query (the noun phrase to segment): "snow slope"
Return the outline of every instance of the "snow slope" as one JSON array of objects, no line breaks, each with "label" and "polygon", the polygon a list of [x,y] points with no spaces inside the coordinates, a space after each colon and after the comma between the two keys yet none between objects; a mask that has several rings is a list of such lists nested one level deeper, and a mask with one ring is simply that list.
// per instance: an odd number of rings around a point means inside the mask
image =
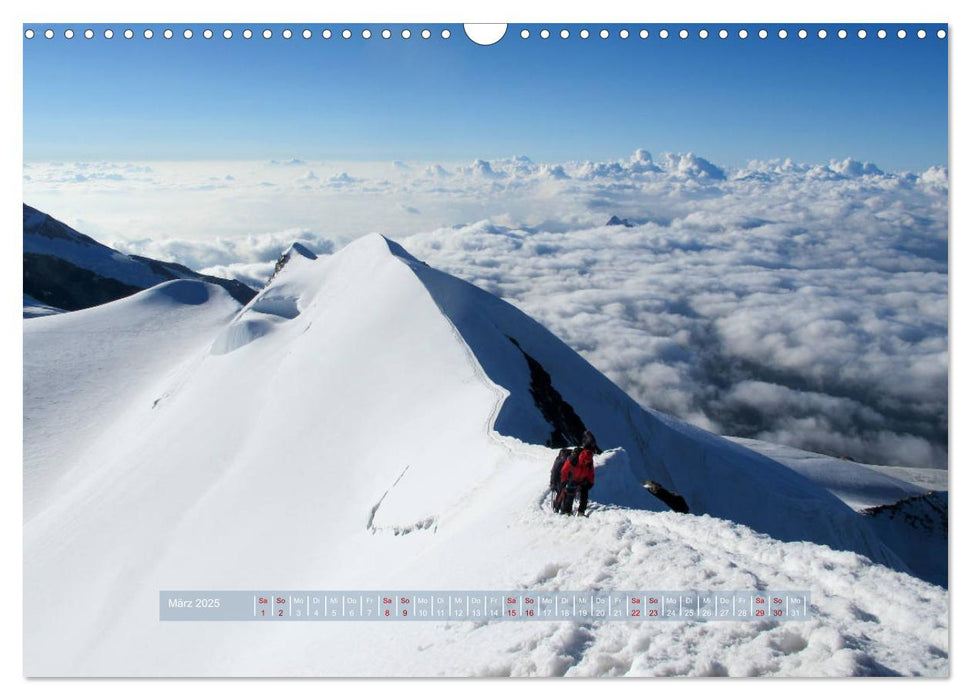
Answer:
[{"label": "snow slope", "polygon": [[213,327],[228,322],[240,307],[221,287],[197,281],[182,280],[167,282],[114,303],[80,311],[24,321],[24,517],[30,520],[59,480],[79,457],[78,453],[100,432],[109,430],[114,421],[133,406],[150,405],[156,396],[145,395],[146,388],[210,343]]},{"label": "snow slope", "polygon": [[864,464],[752,439],[732,437],[728,439],[774,459],[826,489],[855,510],[890,504],[933,490],[947,490],[947,470],[884,467]]},{"label": "snow slope", "polygon": [[[87,425],[72,425],[74,446],[59,453],[57,488],[40,488],[25,523],[25,672],[29,675],[151,675],[780,674],[784,675],[947,674],[947,592],[904,573],[906,567],[861,516],[825,489],[771,459],[657,413],[644,411],[565,345],[511,306],[423,264],[381,236],[368,236],[331,257],[314,260],[295,250],[270,284],[230,320],[220,305],[204,344],[202,330],[169,356],[170,334],[128,331],[135,312],[119,301],[100,308],[119,325],[95,338],[77,335],[78,357],[42,352],[25,369],[25,387],[34,384],[58,361],[79,394],[83,357],[114,357],[96,390],[110,397],[141,377],[115,411],[97,413]],[[681,624],[575,623],[386,625],[366,623],[279,625],[159,623],[159,589],[261,589],[267,586],[283,589],[476,588],[810,588],[816,613],[809,623]],[[543,446],[567,411],[567,403],[604,446],[592,498],[602,505],[590,519],[565,520],[547,511],[545,486],[555,450]],[[683,494],[696,515],[670,514],[639,485],[650,477]],[[135,351],[110,355],[113,339],[144,334],[161,352],[150,372]],[[25,436],[25,453],[39,455],[31,468],[51,471],[57,435],[37,430]],[[75,410],[60,409],[39,390],[24,397],[36,422],[56,425]],[[533,396],[544,375],[556,392]],[[555,408],[553,422],[537,404]]]},{"label": "snow slope", "polygon": [[743,438],[728,438],[776,460],[829,491],[852,508],[868,517],[870,527],[889,545],[915,575],[941,586],[948,586],[948,470],[867,465],[761,441]]}]

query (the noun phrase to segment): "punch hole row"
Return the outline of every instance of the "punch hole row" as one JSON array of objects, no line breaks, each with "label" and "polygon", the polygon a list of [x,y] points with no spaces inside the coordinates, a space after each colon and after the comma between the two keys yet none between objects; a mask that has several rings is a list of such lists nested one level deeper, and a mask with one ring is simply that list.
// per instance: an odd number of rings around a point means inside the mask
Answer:
[{"label": "punch hole row", "polygon": [[[724,41],[733,34],[724,28],[714,32],[704,29],[696,30],[693,35],[702,40],[716,36]],[[647,29],[634,30],[621,29],[615,32],[616,37],[625,40],[635,35],[643,40],[650,38],[651,32]],[[288,28],[279,31],[279,36],[286,40],[299,36],[306,40],[312,39],[315,35],[309,28],[298,32]],[[593,32],[585,28],[576,32],[576,36],[584,40],[596,35],[604,41],[614,35],[608,28]],[[349,28],[335,33],[332,29],[323,29],[319,35],[327,41],[337,35],[346,40],[353,38],[356,34]],[[826,29],[820,29],[812,33],[803,27],[794,33],[801,41],[813,36],[822,40],[830,36]],[[267,28],[258,33],[246,27],[238,35],[247,40],[259,35],[264,39],[272,39],[275,35],[273,30]],[[789,30],[783,28],[771,33],[766,29],[760,29],[754,34],[760,39],[766,40],[773,34],[783,41],[791,36]],[[370,28],[357,31],[357,37],[367,40],[376,35]],[[203,39],[210,40],[216,36],[215,30],[207,28],[198,33]],[[138,35],[132,28],[122,30],[121,36],[130,41]],[[173,39],[177,34],[173,29],[165,29],[159,35],[165,40]],[[155,30],[145,28],[140,35],[147,40],[155,39]],[[852,32],[842,28],[833,33],[839,39],[847,39]],[[682,40],[689,39],[693,34],[687,29],[681,29],[675,33]],[[667,28],[657,31],[657,38],[665,40],[673,35]],[[414,36],[412,30],[406,28],[399,31],[400,38],[407,40]],[[562,39],[569,39],[573,34],[570,29],[563,28],[556,34]],[[43,31],[40,35],[49,40],[56,38],[56,32],[50,28]],[[390,40],[395,34],[389,29],[384,29],[379,32],[381,39]],[[63,31],[63,38],[69,40],[76,37],[75,29],[68,28]],[[549,39],[553,34],[550,29],[542,29],[536,33],[542,39]],[[38,36],[38,32],[29,27],[24,32],[24,37],[29,40]],[[735,32],[739,39],[747,39],[751,34],[743,27]],[[96,32],[89,28],[82,31],[82,36],[89,40],[95,38]],[[880,28],[874,34],[879,39],[886,39],[890,34],[886,29]],[[193,30],[186,28],[180,34],[186,40],[196,37]],[[426,40],[431,38],[432,30],[425,28],[416,34]],[[232,39],[235,35],[233,30],[226,28],[220,34],[225,39]],[[110,39],[115,38],[115,31],[108,28],[103,30],[103,38]],[[854,32],[858,39],[868,38],[868,31],[862,28]],[[924,28],[913,33],[919,39],[925,39],[929,34]],[[908,31],[900,28],[896,33],[897,39],[907,39]],[[532,35],[529,29],[520,30],[521,39],[529,39]],[[447,28],[440,31],[441,39],[451,38],[451,31]],[[944,39],[948,34],[943,28],[936,32],[937,38]]]},{"label": "punch hole row", "polygon": [[[272,39],[276,34],[269,28],[255,31],[247,27],[238,33],[241,38],[248,40],[260,35],[264,39]],[[298,36],[306,40],[312,39],[315,35],[311,29],[304,29],[298,32],[288,28],[279,31],[278,36],[288,40]],[[326,40],[339,36],[346,40],[355,36],[351,29],[347,29],[337,32],[330,29],[323,29],[320,33],[320,37]],[[400,38],[408,40],[416,35],[425,40],[432,38],[433,31],[426,28],[415,33],[406,28],[399,31]],[[207,41],[217,36],[213,29],[206,28],[198,34]],[[165,40],[173,39],[177,34],[174,30],[167,28],[159,34]],[[121,36],[129,40],[139,36],[132,28],[121,31]],[[155,30],[145,28],[140,34],[144,39],[150,40],[156,37]],[[358,31],[357,36],[364,39],[371,39],[374,34],[370,28]],[[40,35],[49,40],[55,38],[58,34],[52,29],[46,29]],[[192,39],[197,35],[192,29],[186,28],[180,34],[185,39]],[[29,27],[24,33],[25,39],[33,39],[38,36],[38,32]],[[76,31],[68,28],[63,31],[63,39],[75,39]],[[385,40],[391,39],[395,34],[389,29],[384,29],[378,35]],[[82,34],[85,39],[94,39],[97,33],[91,28],[84,30]],[[113,39],[116,34],[112,28],[105,28],[103,32],[104,39]],[[225,39],[232,39],[235,35],[232,29],[226,28],[220,34]],[[448,40],[452,34],[450,29],[444,28],[439,32],[440,38]]]},{"label": "punch hole row", "polygon": [[[705,40],[714,35],[723,40],[728,39],[733,33],[723,28],[714,33],[706,29],[699,29],[694,34],[698,39]],[[641,39],[648,39],[652,35],[649,29],[643,29],[633,32],[627,29],[619,29],[614,35],[624,41],[635,34]],[[604,40],[614,36],[609,29],[601,29],[597,33],[585,28],[576,32],[576,36],[585,40],[595,35]],[[812,33],[803,27],[794,34],[803,41],[812,35],[820,39],[827,39],[831,34],[824,28]],[[847,39],[852,33],[844,27],[835,31],[834,35],[840,39]],[[680,29],[676,34],[682,41],[691,38],[692,32],[687,29]],[[760,39],[767,39],[774,34],[766,29],[759,29],[755,35]],[[553,34],[549,28],[537,31],[537,36],[541,39],[549,39]],[[657,33],[658,38],[665,40],[672,36],[672,32],[667,29],[660,29]],[[789,30],[783,28],[774,33],[779,39],[787,39],[790,35]],[[569,29],[564,28],[557,33],[561,39],[568,39],[573,35]],[[881,28],[874,33],[878,39],[885,39],[890,35],[886,29]],[[744,40],[750,36],[749,29],[737,29],[737,37]],[[929,35],[925,29],[920,29],[913,33],[919,39],[924,39]],[[908,36],[908,31],[900,28],[896,33],[897,38],[905,40]],[[855,32],[858,39],[866,39],[869,33],[862,28]],[[524,28],[520,32],[521,39],[529,39],[532,35],[529,29]],[[947,32],[943,29],[936,31],[936,36],[940,39],[946,38]]]}]

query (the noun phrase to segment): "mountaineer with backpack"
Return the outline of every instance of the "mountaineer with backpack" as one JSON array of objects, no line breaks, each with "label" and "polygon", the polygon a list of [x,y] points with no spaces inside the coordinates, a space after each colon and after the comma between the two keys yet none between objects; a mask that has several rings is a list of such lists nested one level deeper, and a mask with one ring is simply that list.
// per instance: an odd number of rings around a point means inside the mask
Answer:
[{"label": "mountaineer with backpack", "polygon": [[563,465],[570,453],[569,448],[562,448],[553,464],[550,476],[550,489],[552,493],[552,505],[554,512],[559,512],[562,496],[562,488],[561,473]]},{"label": "mountaineer with backpack", "polygon": [[562,494],[559,512],[571,516],[574,497],[579,493],[578,515],[585,515],[589,491],[593,487],[595,479],[593,461],[593,456],[602,452],[598,446],[592,433],[588,430],[584,433],[582,445],[574,449],[563,465],[561,473]]}]

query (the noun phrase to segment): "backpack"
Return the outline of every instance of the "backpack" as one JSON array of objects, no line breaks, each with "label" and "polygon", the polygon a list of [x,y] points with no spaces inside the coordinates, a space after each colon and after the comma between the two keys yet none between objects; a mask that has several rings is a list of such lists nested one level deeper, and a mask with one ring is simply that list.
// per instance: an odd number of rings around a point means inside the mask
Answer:
[{"label": "backpack", "polygon": [[583,449],[583,448],[579,446],[574,448],[567,459],[569,464],[567,472],[567,477],[564,489],[571,494],[577,493],[578,485],[574,478],[574,470],[579,463],[579,456]]}]

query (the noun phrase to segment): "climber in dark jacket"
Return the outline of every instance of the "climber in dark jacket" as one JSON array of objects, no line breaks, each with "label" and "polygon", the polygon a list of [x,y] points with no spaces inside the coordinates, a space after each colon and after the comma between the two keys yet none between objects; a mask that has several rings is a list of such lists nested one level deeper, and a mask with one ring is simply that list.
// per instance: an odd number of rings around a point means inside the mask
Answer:
[{"label": "climber in dark jacket", "polygon": [[550,489],[552,493],[553,512],[559,512],[562,495],[562,489],[561,472],[563,464],[569,456],[570,452],[569,448],[562,448],[553,464],[550,476]]}]

